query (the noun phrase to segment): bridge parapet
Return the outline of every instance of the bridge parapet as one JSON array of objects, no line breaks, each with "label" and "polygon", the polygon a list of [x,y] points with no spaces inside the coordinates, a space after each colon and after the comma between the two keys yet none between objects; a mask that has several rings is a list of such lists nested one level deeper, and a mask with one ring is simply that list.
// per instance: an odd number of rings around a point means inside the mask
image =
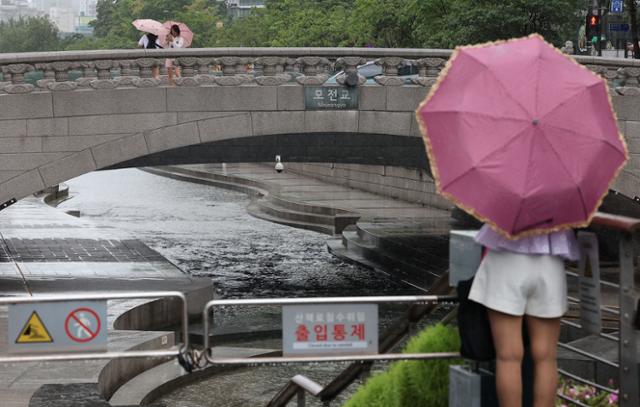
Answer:
[{"label": "bridge parapet", "polygon": [[[413,79],[414,85],[429,86],[451,54],[450,50],[377,49],[361,48],[216,48],[211,49],[153,50],[121,50],[6,54],[0,55],[0,66],[4,78],[0,85],[0,92],[13,94],[28,93],[35,91],[66,91],[78,89],[111,89],[119,87],[135,87],[144,88],[161,86],[162,82],[152,77],[153,68],[163,67],[165,58],[173,58],[181,69],[183,76],[176,81],[177,86],[238,86],[248,84],[267,86],[277,86],[290,83],[302,85],[319,85],[324,83],[332,72],[340,68],[347,73],[356,71],[356,67],[368,61],[374,61],[382,67],[382,75],[376,78],[376,82],[383,86],[398,86],[406,83],[398,77],[398,68],[408,64],[419,66],[419,76]],[[29,72],[38,72],[37,80],[28,80]]]},{"label": "bridge parapet", "polygon": [[[119,87],[135,87],[144,88],[161,86],[162,82],[152,76],[153,68],[164,67],[164,58],[174,58],[182,71],[182,77],[175,82],[179,86],[238,86],[248,84],[264,86],[277,86],[291,83],[303,85],[322,85],[331,73],[340,68],[347,73],[354,72],[357,66],[371,60],[382,66],[382,75],[374,79],[380,86],[402,86],[408,84],[398,76],[398,68],[409,63],[418,67],[418,76],[412,79],[412,84],[428,87],[432,85],[451,54],[452,50],[422,49],[321,48],[213,48],[207,49],[76,51],[70,52],[23,53],[0,55],[0,68],[3,74],[3,80],[0,84],[0,92],[13,94],[37,91],[66,91],[78,89],[111,89]],[[640,96],[640,61],[632,60],[576,56],[577,61],[608,80],[612,92],[622,95]],[[29,81],[29,72],[38,72],[38,81]],[[337,82],[344,83],[344,77],[339,77]]]},{"label": "bridge parapet", "polygon": [[[222,48],[218,49],[151,50],[126,50],[7,54],[0,55],[0,68],[4,76],[0,86],[0,205],[87,172],[120,165],[155,165],[204,162],[254,162],[271,160],[276,153],[289,162],[330,162],[427,168],[420,130],[414,114],[417,105],[423,100],[451,54],[451,50],[342,48]],[[627,140],[632,158],[613,187],[631,198],[640,193],[640,61],[577,56],[578,61],[609,81],[620,128]],[[329,74],[340,68],[346,73],[336,79],[341,84],[366,61],[374,61],[382,67],[383,74],[357,88],[357,104],[346,109],[308,105],[309,85],[324,84]],[[164,64],[164,58],[175,58],[184,73],[176,86],[163,86],[160,80],[153,77],[153,68]],[[409,82],[398,76],[398,68],[408,63],[417,65],[419,74]]]}]

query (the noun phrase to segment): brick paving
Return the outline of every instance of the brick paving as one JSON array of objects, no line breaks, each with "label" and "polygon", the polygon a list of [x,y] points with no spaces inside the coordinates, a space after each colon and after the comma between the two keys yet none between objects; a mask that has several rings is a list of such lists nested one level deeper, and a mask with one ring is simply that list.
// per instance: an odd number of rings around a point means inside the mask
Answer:
[{"label": "brick paving", "polygon": [[0,262],[10,262],[14,261],[21,262],[142,262],[161,261],[165,260],[161,255],[138,240],[92,239],[71,239],[67,238],[57,239],[30,239],[8,238],[0,242]]}]

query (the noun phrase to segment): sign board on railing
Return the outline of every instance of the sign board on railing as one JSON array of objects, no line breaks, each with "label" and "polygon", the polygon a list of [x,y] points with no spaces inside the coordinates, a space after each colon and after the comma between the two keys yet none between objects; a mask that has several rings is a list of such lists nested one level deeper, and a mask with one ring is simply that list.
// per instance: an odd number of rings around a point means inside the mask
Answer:
[{"label": "sign board on railing", "polygon": [[580,319],[582,328],[584,333],[599,334],[602,328],[600,278],[599,258],[597,237],[595,233],[587,232],[578,232],[578,241],[580,249],[579,271],[580,295]]},{"label": "sign board on railing", "polygon": [[69,301],[67,302],[52,302],[9,304],[9,310],[8,349],[10,353],[28,353],[82,351],[107,351],[107,308],[106,301]]},{"label": "sign board on railing", "polygon": [[358,108],[358,89],[338,86],[304,86],[305,96],[305,109],[310,110],[349,110]]},{"label": "sign board on railing", "polygon": [[378,354],[378,304],[340,304],[320,305],[291,305],[283,306],[282,317],[283,347],[283,355],[288,356],[314,355],[365,354]]}]

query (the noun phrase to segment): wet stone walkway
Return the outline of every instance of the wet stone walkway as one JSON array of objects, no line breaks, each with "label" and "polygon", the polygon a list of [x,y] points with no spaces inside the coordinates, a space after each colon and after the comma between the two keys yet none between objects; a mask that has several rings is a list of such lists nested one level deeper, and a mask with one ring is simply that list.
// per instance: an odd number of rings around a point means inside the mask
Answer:
[{"label": "wet stone walkway", "polygon": [[26,262],[138,262],[163,261],[165,258],[139,240],[82,239],[65,238],[61,239],[52,238],[48,239],[5,239],[0,242],[0,262],[9,262],[13,261]]}]

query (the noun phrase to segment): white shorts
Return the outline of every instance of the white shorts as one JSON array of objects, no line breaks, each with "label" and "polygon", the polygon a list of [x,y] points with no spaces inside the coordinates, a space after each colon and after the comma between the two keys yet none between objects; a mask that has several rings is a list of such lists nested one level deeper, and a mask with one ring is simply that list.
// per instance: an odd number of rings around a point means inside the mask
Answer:
[{"label": "white shorts", "polygon": [[565,314],[568,308],[566,275],[563,261],[559,256],[522,254],[508,251],[494,251],[490,250],[482,261],[476,274],[469,296],[474,301],[484,304],[487,308],[508,314],[517,316],[528,315],[543,318],[558,318]]}]

